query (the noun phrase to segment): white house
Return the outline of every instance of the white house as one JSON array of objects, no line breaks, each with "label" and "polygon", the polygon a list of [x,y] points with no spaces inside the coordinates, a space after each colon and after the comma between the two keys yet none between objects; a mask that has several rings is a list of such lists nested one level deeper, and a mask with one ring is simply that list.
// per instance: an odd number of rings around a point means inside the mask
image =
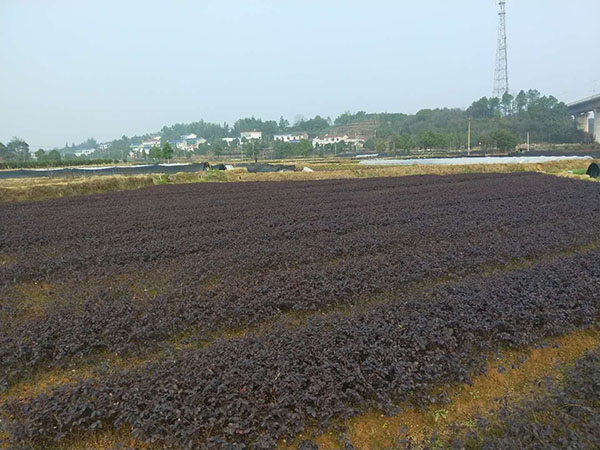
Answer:
[{"label": "white house", "polygon": [[345,143],[354,145],[361,148],[365,141],[365,139],[361,138],[351,138],[347,135],[326,135],[322,138],[317,137],[313,139],[312,143],[314,147],[319,146],[323,146],[332,144],[336,144],[342,141],[346,142]]},{"label": "white house", "polygon": [[196,134],[192,133],[191,134],[185,135],[180,136],[180,140],[177,147],[185,151],[191,152],[198,147],[198,145],[206,143],[207,141],[205,138],[199,137]]},{"label": "white house", "polygon": [[93,149],[83,149],[78,151],[74,153],[76,157],[84,156],[88,156],[95,152],[97,150],[92,148]]},{"label": "white house", "polygon": [[145,152],[147,155],[152,147],[161,147],[161,136],[155,136],[148,139],[137,145],[131,143],[129,157],[132,158],[141,157],[141,152]]},{"label": "white house", "polygon": [[199,137],[193,133],[189,134],[180,136],[180,139],[168,141],[170,145],[187,152],[193,152],[198,146],[198,145],[206,143],[207,141],[205,138]]},{"label": "white house", "polygon": [[230,145],[234,142],[238,140],[238,138],[229,137],[225,137],[225,138],[220,139],[225,142],[229,145]]},{"label": "white house", "polygon": [[161,147],[161,136],[155,136],[147,140],[136,146],[132,144],[132,151],[129,156],[133,156],[137,155],[143,151],[147,152],[153,147]]},{"label": "white house", "polygon": [[312,142],[314,147],[315,146],[320,145],[324,146],[325,145],[334,144],[338,143],[342,141],[347,142],[349,138],[347,135],[337,135],[329,136],[331,135],[326,135],[322,138],[314,138]]},{"label": "white house", "polygon": [[309,136],[306,132],[296,132],[294,133],[284,134],[280,134],[274,135],[274,140],[277,141],[296,143],[302,140],[308,140]]},{"label": "white house", "polygon": [[262,138],[262,131],[253,130],[251,131],[245,131],[240,133],[241,138],[244,138],[248,140],[261,140]]},{"label": "white house", "polygon": [[364,144],[366,141],[366,139],[362,138],[347,138],[349,139],[344,142],[354,145],[356,147],[362,148]]}]

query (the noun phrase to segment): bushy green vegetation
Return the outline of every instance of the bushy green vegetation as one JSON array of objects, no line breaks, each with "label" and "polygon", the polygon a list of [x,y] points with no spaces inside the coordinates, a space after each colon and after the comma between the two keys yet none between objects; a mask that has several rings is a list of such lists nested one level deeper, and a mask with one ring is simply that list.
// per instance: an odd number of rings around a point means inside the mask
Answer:
[{"label": "bushy green vegetation", "polygon": [[347,113],[336,119],[336,124],[342,125],[359,121],[376,120],[382,124],[377,131],[377,137],[387,143],[386,148],[404,149],[413,148],[457,148],[466,146],[468,119],[472,120],[472,145],[486,149],[495,148],[506,150],[513,148],[519,142],[525,142],[528,131],[532,142],[551,143],[586,143],[590,141],[590,136],[575,128],[567,106],[552,96],[542,96],[537,90],[522,91],[514,98],[509,94],[502,99],[484,97],[474,102],[467,110],[455,109],[422,109],[414,115],[398,114],[369,114],[360,112],[353,115]]},{"label": "bushy green vegetation", "polygon": [[184,135],[193,133],[208,140],[216,140],[228,136],[230,128],[226,123],[222,125],[206,122],[202,120],[186,124],[178,123],[171,126],[165,126],[160,130],[161,138],[163,143],[170,140],[179,139],[181,135]]},{"label": "bushy green vegetation", "polygon": [[162,147],[155,146],[150,149],[148,155],[152,159],[156,160],[165,159],[170,159],[173,157],[174,151],[170,144],[166,141]]},{"label": "bushy green vegetation", "polygon": [[98,144],[96,140],[92,136],[86,140],[78,144],[73,143],[70,145],[66,142],[64,148],[58,149],[60,153],[67,155],[68,154],[74,154],[79,151],[84,150],[90,149],[94,149],[98,148]]},{"label": "bushy green vegetation", "polygon": [[31,157],[29,149],[29,145],[24,140],[15,137],[6,145],[0,142],[0,160],[8,161],[13,160],[28,161]]}]

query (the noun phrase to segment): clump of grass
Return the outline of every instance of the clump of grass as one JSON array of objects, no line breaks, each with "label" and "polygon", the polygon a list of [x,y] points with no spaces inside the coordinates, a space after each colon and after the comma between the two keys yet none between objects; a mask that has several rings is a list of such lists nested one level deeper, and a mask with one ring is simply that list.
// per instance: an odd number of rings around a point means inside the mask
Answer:
[{"label": "clump of grass", "polygon": [[110,192],[148,187],[155,184],[154,178],[150,176],[95,176],[91,177],[67,178],[54,179],[50,178],[44,179],[33,179],[23,178],[15,180],[3,180],[0,184],[0,202],[35,201],[61,197]]}]

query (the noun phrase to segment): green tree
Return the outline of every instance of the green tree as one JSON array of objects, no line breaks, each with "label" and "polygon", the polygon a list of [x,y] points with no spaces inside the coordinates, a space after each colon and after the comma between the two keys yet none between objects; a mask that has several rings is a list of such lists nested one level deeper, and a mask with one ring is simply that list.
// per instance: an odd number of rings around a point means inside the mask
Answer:
[{"label": "green tree", "polygon": [[312,119],[306,120],[301,120],[294,124],[293,129],[297,131],[303,131],[307,133],[312,136],[318,135],[325,130],[329,128],[329,122],[325,119],[318,115]]},{"label": "green tree", "polygon": [[131,149],[131,145],[140,142],[136,142],[133,138],[131,139],[124,135],[120,139],[112,141],[107,150],[102,151],[102,155],[105,157],[108,157],[112,159],[122,159],[129,153]]},{"label": "green tree", "polygon": [[29,145],[23,140],[15,137],[8,143],[7,148],[8,154],[8,158],[17,159],[23,161],[30,159]]},{"label": "green tree", "polygon": [[179,123],[171,126],[164,126],[161,130],[161,139],[162,143],[181,138],[180,136],[193,133],[210,141],[228,136],[230,129],[229,127],[225,122],[222,126],[218,124],[210,123],[201,120],[201,121],[184,124]]},{"label": "green tree", "polygon": [[388,144],[385,140],[381,139],[377,139],[376,143],[375,144],[375,151],[380,152],[385,152],[388,148]]},{"label": "green tree", "polygon": [[225,154],[227,148],[227,144],[223,141],[219,139],[212,142],[210,147],[213,154],[213,155],[218,156]]},{"label": "green tree", "polygon": [[394,144],[397,149],[405,150],[407,153],[414,145],[413,141],[411,137],[408,133],[402,133],[402,134],[394,136]]},{"label": "green tree", "polygon": [[498,97],[494,97],[489,99],[489,108],[491,115],[490,117],[497,117],[501,115],[500,111],[501,101]]},{"label": "green tree", "polygon": [[527,106],[527,97],[524,91],[522,89],[517,95],[515,98],[514,107],[515,105],[515,112],[518,116],[519,115],[523,112],[524,112]]},{"label": "green tree", "polygon": [[194,148],[194,153],[200,155],[206,155],[211,149],[211,147],[209,143],[207,142],[205,143],[199,144],[197,148],[195,150]]},{"label": "green tree", "polygon": [[149,149],[148,156],[153,159],[156,160],[160,159],[162,156],[162,152],[161,148],[157,146],[154,146]]},{"label": "green tree", "polygon": [[273,155],[277,158],[282,158],[291,157],[293,154],[293,146],[294,144],[277,140],[273,144]]},{"label": "green tree", "polygon": [[375,148],[375,143],[374,139],[368,139],[364,142],[363,147],[364,149],[369,150],[374,150]]},{"label": "green tree", "polygon": [[59,161],[61,159],[61,155],[59,151],[56,149],[54,149],[47,153],[46,159],[55,161]]},{"label": "green tree", "polygon": [[[235,134],[238,135],[242,132],[256,130],[261,131],[266,133],[265,126],[265,122],[253,116],[249,118],[244,118],[237,120],[234,124],[233,129]],[[273,125],[271,124],[268,126],[270,127]]]},{"label": "green tree", "polygon": [[352,121],[353,119],[353,115],[350,111],[346,111],[335,119],[334,124],[338,126],[342,125],[346,125]]},{"label": "green tree", "polygon": [[502,97],[501,102],[503,113],[505,117],[508,116],[512,115],[513,107],[513,101],[514,97],[509,93],[505,92]]},{"label": "green tree", "polygon": [[161,156],[165,159],[170,160],[173,156],[173,149],[169,143],[165,142],[162,147]]},{"label": "green tree", "polygon": [[301,141],[295,144],[294,144],[296,148],[295,149],[296,153],[300,156],[308,156],[312,153],[313,149],[312,143],[308,140],[302,139]]},{"label": "green tree", "polygon": [[538,90],[534,89],[531,89],[526,92],[527,105],[535,104],[540,99],[541,95],[541,94]]},{"label": "green tree", "polygon": [[44,150],[40,148],[34,154],[37,160],[43,160],[45,156],[45,152]]},{"label": "green tree", "polygon": [[511,150],[515,148],[518,143],[517,139],[511,131],[503,129],[493,132],[491,136],[492,140],[495,144],[496,148],[500,150]]},{"label": "green tree", "polygon": [[467,109],[468,114],[474,118],[488,118],[493,116],[493,111],[490,109],[489,100],[487,97],[482,97],[482,98],[472,103],[468,110]]},{"label": "green tree", "polygon": [[436,136],[430,131],[426,130],[422,130],[417,134],[416,142],[419,148],[424,149],[430,149],[434,147],[436,143]]},{"label": "green tree", "polygon": [[290,125],[289,121],[283,118],[285,117],[281,116],[279,121],[278,126],[280,132],[286,132]]}]

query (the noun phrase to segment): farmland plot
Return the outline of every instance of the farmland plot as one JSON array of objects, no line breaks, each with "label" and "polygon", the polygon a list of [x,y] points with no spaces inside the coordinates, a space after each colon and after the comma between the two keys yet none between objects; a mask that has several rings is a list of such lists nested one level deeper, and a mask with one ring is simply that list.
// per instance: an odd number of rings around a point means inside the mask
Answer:
[{"label": "farmland plot", "polygon": [[[212,448],[272,448],[308,429],[321,429],[371,409],[392,415],[404,401],[423,406],[433,401],[439,387],[466,382],[484,369],[488,356],[500,349],[528,346],[554,336],[597,325],[600,314],[599,220],[589,210],[599,197],[596,184],[533,174],[473,174],[361,180],[162,186],[140,191],[0,206],[0,336],[2,423],[7,440],[14,445],[45,446],[57,439],[69,442],[85,433],[124,431],[137,439],[161,446]],[[60,382],[28,390],[28,395],[14,395],[20,386],[43,378],[46,373],[76,374]]]}]

